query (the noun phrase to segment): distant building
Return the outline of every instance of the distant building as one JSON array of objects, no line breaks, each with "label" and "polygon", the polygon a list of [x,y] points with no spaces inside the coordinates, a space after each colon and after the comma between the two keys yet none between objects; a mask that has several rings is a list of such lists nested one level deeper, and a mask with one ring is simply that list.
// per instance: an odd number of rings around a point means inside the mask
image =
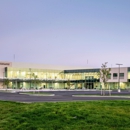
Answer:
[{"label": "distant building", "polygon": [[[97,71],[98,73],[100,70],[100,68],[86,69],[64,69],[61,67],[54,67],[54,69],[53,70],[53,66],[48,66],[36,64],[21,63],[9,62],[0,62],[0,88],[4,88],[3,83],[5,79],[9,79],[10,83],[8,87],[10,88],[21,89],[35,89],[33,88],[42,89],[50,88],[57,89],[64,89],[69,87],[69,89],[100,89],[101,83],[102,85],[101,81],[97,75]],[[120,70],[120,74],[117,74],[119,73],[119,69],[117,68],[111,68],[110,77],[110,79],[108,81],[108,87],[110,87],[112,89],[118,89],[118,85],[119,75],[120,75],[120,87],[121,89],[125,89],[130,86],[130,67],[121,67]],[[37,81],[39,82],[34,82]],[[35,74],[35,78],[34,76]]]}]

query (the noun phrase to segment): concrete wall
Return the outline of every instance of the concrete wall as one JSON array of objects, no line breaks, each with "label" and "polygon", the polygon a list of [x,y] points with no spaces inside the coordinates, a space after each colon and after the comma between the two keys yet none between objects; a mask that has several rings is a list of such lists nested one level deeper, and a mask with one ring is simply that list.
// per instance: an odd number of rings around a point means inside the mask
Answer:
[{"label": "concrete wall", "polygon": [[[119,68],[111,68],[111,79],[108,80],[108,82],[118,82],[119,75],[118,72],[119,74]],[[120,82],[127,82],[128,76],[128,68],[127,67],[123,67],[121,68],[120,69],[120,73],[124,73],[124,78],[122,78],[124,79],[120,78]],[[114,79],[113,77],[113,73],[117,73],[118,75],[118,76],[117,79]]]},{"label": "concrete wall", "polygon": [[10,62],[0,62],[0,78],[3,78],[5,74],[5,67],[11,67],[12,65],[12,63]]},{"label": "concrete wall", "polygon": [[[118,82],[119,74],[119,68],[111,68],[110,74],[111,72],[111,78],[106,82],[113,82],[117,83]],[[120,78],[120,82],[127,82],[128,78],[128,68],[127,67],[123,67],[121,68],[120,69],[120,73],[124,73],[124,78]],[[117,73],[118,77],[117,75],[117,78],[113,78],[113,73]],[[101,82],[102,82],[101,78],[100,81]]]},{"label": "concrete wall", "polygon": [[3,83],[1,81],[0,83],[0,89],[4,88],[3,87]]},{"label": "concrete wall", "polygon": [[[5,77],[5,67],[11,67],[12,65],[12,63],[11,62],[7,62],[3,61],[5,62],[0,62],[0,79],[4,79],[2,78]],[[0,88],[3,88],[2,84],[4,83],[0,82]]]}]

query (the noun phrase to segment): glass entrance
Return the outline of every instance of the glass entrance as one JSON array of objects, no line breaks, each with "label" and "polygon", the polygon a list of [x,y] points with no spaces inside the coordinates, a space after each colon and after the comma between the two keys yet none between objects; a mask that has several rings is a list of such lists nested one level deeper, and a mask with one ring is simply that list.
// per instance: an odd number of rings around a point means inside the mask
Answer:
[{"label": "glass entrance", "polygon": [[94,87],[94,83],[89,83],[91,82],[87,83],[88,82],[84,83],[84,87],[87,89],[93,89]]},{"label": "glass entrance", "polygon": [[93,89],[94,87],[94,77],[92,76],[85,76],[85,80],[84,87],[87,89]]}]

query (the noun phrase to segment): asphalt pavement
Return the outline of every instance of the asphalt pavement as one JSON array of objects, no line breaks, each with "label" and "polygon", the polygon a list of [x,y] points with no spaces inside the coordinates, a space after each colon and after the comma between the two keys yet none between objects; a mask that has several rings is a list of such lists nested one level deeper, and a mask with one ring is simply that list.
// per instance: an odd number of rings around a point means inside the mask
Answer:
[{"label": "asphalt pavement", "polygon": [[[0,100],[9,101],[26,102],[51,102],[68,101],[91,101],[96,100],[94,101],[101,100],[130,100],[130,92],[126,91],[123,91],[119,93],[115,91],[111,92],[112,96],[109,96],[109,92],[107,90],[106,95],[107,96],[100,96],[101,91],[68,91],[70,90],[66,91],[56,91],[51,90],[47,91],[41,91],[38,93],[43,93],[52,94],[47,96],[43,95],[45,96],[30,95],[24,94],[24,91],[15,91],[17,92],[11,91],[14,93],[8,92],[0,92]],[[53,97],[52,95],[53,93]]]}]

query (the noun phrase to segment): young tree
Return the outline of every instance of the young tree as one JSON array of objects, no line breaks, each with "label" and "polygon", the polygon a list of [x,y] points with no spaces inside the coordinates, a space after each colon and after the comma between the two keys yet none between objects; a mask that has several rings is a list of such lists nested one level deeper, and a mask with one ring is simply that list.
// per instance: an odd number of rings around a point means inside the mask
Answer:
[{"label": "young tree", "polygon": [[40,82],[40,80],[38,80],[38,76],[37,75],[36,76],[34,72],[32,75],[33,79],[32,83],[33,82],[35,86],[35,88],[37,88],[37,84],[41,83]]},{"label": "young tree", "polygon": [[[103,91],[102,95],[105,95],[105,90],[107,87],[107,82],[109,79],[111,68],[107,68],[107,62],[103,63],[105,64],[102,64],[100,71],[98,74],[101,80],[102,83],[103,81],[103,87],[104,85],[103,89]],[[101,87],[101,89],[102,89],[102,88]]]},{"label": "young tree", "polygon": [[10,82],[11,81],[7,78],[3,80],[3,86],[6,86],[6,89],[8,89]]},{"label": "young tree", "polygon": [[70,80],[67,81],[67,85],[68,87],[66,88],[70,89],[70,84],[71,86]]}]

